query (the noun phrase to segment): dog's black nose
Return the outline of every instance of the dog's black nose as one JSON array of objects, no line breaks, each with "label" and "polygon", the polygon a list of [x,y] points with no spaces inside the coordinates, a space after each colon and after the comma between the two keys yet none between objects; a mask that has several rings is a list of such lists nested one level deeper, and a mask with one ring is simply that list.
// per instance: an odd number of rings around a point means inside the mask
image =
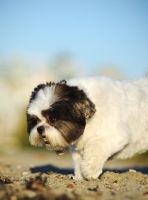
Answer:
[{"label": "dog's black nose", "polygon": [[44,128],[43,126],[39,126],[37,129],[38,133],[41,134],[43,133],[45,129]]}]

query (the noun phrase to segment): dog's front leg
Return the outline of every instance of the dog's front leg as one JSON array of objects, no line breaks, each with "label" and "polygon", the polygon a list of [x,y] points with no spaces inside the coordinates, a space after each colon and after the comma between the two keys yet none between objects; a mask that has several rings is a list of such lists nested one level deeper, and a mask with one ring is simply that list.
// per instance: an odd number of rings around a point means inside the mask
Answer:
[{"label": "dog's front leg", "polygon": [[119,134],[115,134],[111,137],[109,137],[109,135],[102,134],[102,137],[99,138],[95,137],[90,139],[85,146],[85,147],[81,155],[82,155],[82,158],[80,166],[81,172],[86,179],[89,180],[95,179],[99,177],[102,172],[102,171],[104,164],[108,159],[109,158],[116,153],[117,153],[123,149],[128,143],[130,138],[126,131],[124,131],[123,128],[121,132],[116,132]]},{"label": "dog's front leg", "polygon": [[[84,149],[85,150],[77,151],[72,148],[70,148],[71,154],[72,152],[72,157],[74,165],[74,177],[72,177],[76,180],[80,180],[85,179],[90,180],[98,178],[101,173],[102,173],[102,169],[103,165],[106,160],[105,158],[104,161],[101,166],[101,164],[98,159],[99,156],[94,156],[97,155],[93,152],[93,148],[90,152],[90,145],[89,147]],[[98,170],[99,168],[100,170],[100,171]]]},{"label": "dog's front leg", "polygon": [[80,180],[84,179],[84,177],[81,170],[81,165],[82,159],[81,155],[79,151],[75,151],[71,146],[70,150],[72,154],[72,157],[74,165],[74,177],[72,177],[76,180]]},{"label": "dog's front leg", "polygon": [[90,148],[90,146],[85,148],[83,154],[80,167],[82,173],[84,178],[87,180],[91,180],[96,179],[101,175],[104,164],[108,158],[108,155],[111,154],[104,151],[106,151],[106,147],[104,145],[100,145],[99,148],[95,148],[95,150],[93,145],[93,148]]}]

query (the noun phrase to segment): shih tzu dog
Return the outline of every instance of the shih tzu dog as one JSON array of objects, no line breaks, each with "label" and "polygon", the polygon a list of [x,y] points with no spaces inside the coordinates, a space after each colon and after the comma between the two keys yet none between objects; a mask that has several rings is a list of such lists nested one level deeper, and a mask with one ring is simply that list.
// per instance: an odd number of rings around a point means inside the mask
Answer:
[{"label": "shih tzu dog", "polygon": [[132,80],[118,80],[106,77],[98,76],[91,77],[85,77],[75,78],[68,81],[64,80],[58,83],[50,82],[45,84],[41,84],[36,87],[32,93],[27,110],[27,121],[30,144],[40,146],[44,145],[48,149],[54,149],[59,156],[64,153],[66,147],[69,146],[73,157],[76,179],[85,179],[89,180],[98,178],[102,171],[103,166],[106,161],[111,158],[116,158],[123,159],[128,158],[136,154],[144,152],[148,149],[148,78]]}]

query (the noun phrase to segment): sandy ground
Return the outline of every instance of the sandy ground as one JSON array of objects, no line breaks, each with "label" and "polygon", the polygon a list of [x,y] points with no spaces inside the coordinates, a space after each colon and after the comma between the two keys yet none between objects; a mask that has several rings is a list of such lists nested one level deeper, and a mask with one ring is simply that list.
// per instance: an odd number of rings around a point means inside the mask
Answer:
[{"label": "sandy ground", "polygon": [[72,179],[73,172],[72,163],[71,157],[69,153],[59,157],[54,153],[50,153],[47,151],[25,151],[18,151],[3,153],[0,154],[1,157],[0,162],[0,199],[6,199],[15,200],[20,199],[24,200],[31,199],[39,199],[61,200],[76,199],[78,200],[83,199],[87,200],[96,199],[102,200],[107,199],[121,199],[131,199],[136,200],[148,199],[148,161],[139,163],[131,161],[130,162],[124,161],[108,161],[105,166],[104,171],[100,178],[94,181],[80,181]]}]

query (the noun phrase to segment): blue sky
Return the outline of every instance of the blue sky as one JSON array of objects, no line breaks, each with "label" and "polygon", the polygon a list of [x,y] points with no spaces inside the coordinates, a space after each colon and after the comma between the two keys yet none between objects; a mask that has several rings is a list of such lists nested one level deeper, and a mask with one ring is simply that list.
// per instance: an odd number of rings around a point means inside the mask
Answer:
[{"label": "blue sky", "polygon": [[52,60],[62,53],[67,52],[74,57],[74,59],[81,63],[83,67],[81,70],[91,74],[95,70],[104,65],[110,65],[117,66],[126,78],[135,78],[144,76],[148,70],[148,0],[64,0],[10,0],[4,1],[0,0],[0,57],[8,58],[15,54],[37,55],[37,59],[39,55]]}]

